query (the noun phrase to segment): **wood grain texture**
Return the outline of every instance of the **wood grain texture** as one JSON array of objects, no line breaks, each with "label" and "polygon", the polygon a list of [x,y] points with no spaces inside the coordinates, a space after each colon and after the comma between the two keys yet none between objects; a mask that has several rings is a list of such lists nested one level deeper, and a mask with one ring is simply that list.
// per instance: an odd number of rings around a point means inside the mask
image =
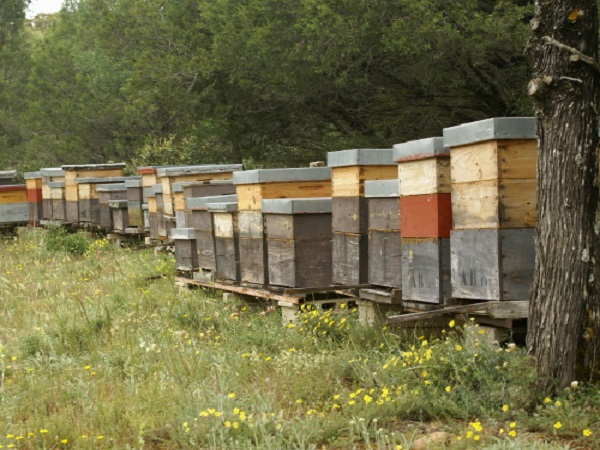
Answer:
[{"label": "wood grain texture", "polygon": [[185,198],[200,197],[236,194],[236,187],[232,184],[215,184],[205,183],[207,184],[185,186],[183,189]]},{"label": "wood grain texture", "polygon": [[58,199],[52,199],[52,220],[55,220],[63,222],[65,221],[65,201],[62,197]]},{"label": "wood grain texture", "polygon": [[257,239],[262,239],[264,236],[264,219],[261,211],[238,211],[238,225],[240,238]]},{"label": "wood grain texture", "polygon": [[214,229],[215,237],[224,238],[232,238],[238,235],[238,226],[237,213],[221,212],[212,212],[212,218]]},{"label": "wood grain texture", "polygon": [[450,252],[449,239],[402,239],[402,291],[403,299],[414,301],[437,304],[442,304],[445,299],[450,298],[451,293],[450,276]]},{"label": "wood grain texture", "polygon": [[400,196],[432,194],[443,193],[449,193],[451,188],[450,177],[450,161],[449,157],[438,157],[419,160],[402,162],[398,164],[398,176],[400,187]]},{"label": "wood grain texture", "polygon": [[533,139],[525,140],[491,140],[453,148],[451,152],[451,175],[452,183],[462,183],[503,179],[535,179],[537,163],[537,142]]},{"label": "wood grain texture", "polygon": [[340,284],[362,284],[368,282],[368,234],[350,234],[334,232],[332,246],[332,264],[333,268],[332,279],[333,283]]},{"label": "wood grain texture", "polygon": [[264,285],[268,283],[268,276],[267,247],[264,237],[256,238],[242,238],[240,235],[239,242],[240,280],[245,282]]},{"label": "wood grain texture", "polygon": [[335,232],[359,234],[368,232],[369,216],[367,198],[356,196],[354,197],[332,197],[332,228]]},{"label": "wood grain texture", "polygon": [[301,239],[297,240],[275,239],[267,239],[268,255],[269,284],[297,288],[305,288],[313,286],[326,286],[332,283],[332,239]]},{"label": "wood grain texture", "polygon": [[368,247],[368,283],[375,285],[401,289],[402,285],[402,239],[399,231],[388,231],[370,230],[368,234],[369,238]]},{"label": "wood grain texture", "polygon": [[4,191],[0,191],[0,204],[22,203],[26,203],[28,201],[27,196],[27,191],[23,185],[23,189]]},{"label": "wood grain texture", "polygon": [[449,238],[452,227],[452,210],[451,195],[446,193],[440,194],[432,194],[409,196],[402,196],[399,201],[400,205],[401,229],[402,236],[408,238]]},{"label": "wood grain texture", "polygon": [[212,271],[216,270],[215,241],[214,235],[209,231],[200,231],[196,230],[196,240],[198,256],[198,268]]},{"label": "wood grain texture", "polygon": [[210,212],[201,210],[192,210],[192,218],[191,227],[195,229],[196,231],[200,231],[213,232],[214,227],[213,226],[212,216]]},{"label": "wood grain texture", "polygon": [[364,181],[371,180],[385,180],[397,178],[397,165],[388,165],[332,167],[332,191],[331,196],[336,197],[360,197],[364,196]]},{"label": "wood grain texture", "polygon": [[220,172],[218,173],[203,173],[174,176],[167,176],[160,179],[163,188],[164,206],[165,213],[170,215],[174,214],[175,207],[174,206],[174,198],[172,190],[172,184],[180,182],[206,181],[213,180],[228,180],[232,178],[232,172]]},{"label": "wood grain texture", "polygon": [[[124,208],[111,208],[112,213],[114,230],[124,232],[129,226],[129,218],[128,209]],[[98,209],[98,221],[99,219],[100,212]]]},{"label": "wood grain texture", "polygon": [[395,231],[400,230],[400,213],[399,198],[367,198],[368,220],[368,230],[380,230]]},{"label": "wood grain texture", "polygon": [[21,203],[16,203],[0,204],[0,223],[9,224],[13,224],[21,223],[26,224],[29,220],[29,205],[26,201]]},{"label": "wood grain texture", "polygon": [[233,238],[215,237],[215,248],[216,270],[216,279],[221,280],[240,281],[239,264],[239,245],[237,237]]},{"label": "wood grain texture", "polygon": [[268,238],[289,240],[300,239],[331,239],[332,233],[332,214],[322,214],[265,214],[266,232]]},{"label": "wood grain texture", "polygon": [[455,229],[504,228],[522,228],[535,227],[537,223],[537,185],[535,180],[509,179],[456,184],[452,184],[452,212]]},{"label": "wood grain texture", "polygon": [[326,181],[315,181],[281,182],[267,183],[248,185],[236,185],[236,191],[238,198],[238,206],[239,210],[254,211],[258,211],[262,210],[262,199],[290,198],[306,198],[331,197],[331,181]]},{"label": "wood grain texture", "polygon": [[183,271],[192,271],[198,269],[198,255],[196,239],[177,239],[174,241],[176,264],[176,269]]},{"label": "wood grain texture", "polygon": [[42,217],[44,220],[48,220],[52,219],[52,199],[48,198],[44,198],[42,201]]}]

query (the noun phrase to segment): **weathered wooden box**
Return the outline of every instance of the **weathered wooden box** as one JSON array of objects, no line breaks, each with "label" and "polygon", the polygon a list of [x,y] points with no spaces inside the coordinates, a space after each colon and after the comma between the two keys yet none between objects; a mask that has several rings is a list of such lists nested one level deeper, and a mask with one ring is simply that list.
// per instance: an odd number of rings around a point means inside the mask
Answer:
[{"label": "weathered wooden box", "polygon": [[[156,238],[164,241],[168,239],[167,225],[165,216],[164,211],[164,204],[163,187],[162,183],[158,184],[153,185],[153,192],[155,201],[154,203],[156,219]],[[149,206],[150,204],[150,198],[149,200]]]},{"label": "weathered wooden box", "polygon": [[394,146],[394,153],[398,166],[398,176],[400,188],[400,209],[402,236],[406,238],[449,238],[452,222],[449,150],[444,147],[444,140],[440,137],[436,137],[398,144]]},{"label": "weathered wooden box", "polygon": [[534,118],[494,118],[444,129],[444,145],[451,148],[451,174],[454,229],[509,228],[535,227],[537,222],[537,185],[536,181],[537,153],[536,127]]},{"label": "weathered wooden box", "polygon": [[41,172],[25,172],[24,175],[25,183],[27,191],[27,197],[29,213],[29,224],[32,226],[38,226],[42,220],[43,210],[42,183],[42,177]]},{"label": "weathered wooden box", "polygon": [[125,198],[125,200],[110,200],[108,204],[112,214],[113,224],[114,230],[119,232],[123,232],[127,229],[129,220],[128,217],[128,202]]},{"label": "weathered wooden box", "polygon": [[196,233],[193,228],[176,228],[171,230],[170,239],[174,242],[176,263],[176,270],[181,271],[190,272],[198,269],[198,257]]},{"label": "weathered wooden box", "polygon": [[[96,179],[110,177],[123,177],[125,165],[124,163],[117,163],[115,164],[97,164],[75,165],[65,165],[61,167],[64,171],[65,181],[66,217],[66,222],[76,224],[80,222],[80,214],[79,209],[81,205],[80,198],[80,186],[76,179],[91,178]],[[87,211],[81,216],[86,217]]]},{"label": "weathered wooden box", "polygon": [[143,203],[143,182],[141,178],[132,178],[126,180],[125,183],[127,191],[129,226],[133,228],[137,228],[141,232],[144,228],[144,220],[142,207]]},{"label": "weathered wooden box", "polygon": [[239,242],[237,212],[237,203],[230,202],[228,203],[211,203],[207,204],[207,209],[211,214],[214,228],[215,246],[216,273],[215,276],[217,280],[240,281],[239,252]]},{"label": "weathered wooden box", "polygon": [[27,224],[29,221],[29,207],[27,199],[27,190],[25,185],[0,185],[0,225],[10,225]]},{"label": "weathered wooden box", "polygon": [[53,201],[51,195],[51,191],[48,183],[55,181],[64,181],[64,171],[60,168],[41,168],[40,172],[42,176],[42,220],[52,220],[53,217],[52,208]]},{"label": "weathered wooden box", "polygon": [[392,149],[353,149],[333,152],[329,152],[327,158],[328,167],[331,167],[332,185],[332,197],[364,197],[364,182],[368,180],[384,180],[397,178],[397,167],[394,162]]},{"label": "weathered wooden box", "polygon": [[209,181],[187,182],[182,183],[183,190],[185,222],[188,226],[192,226],[192,212],[185,204],[185,199],[203,197],[210,197],[224,195],[235,195],[236,190],[232,180],[207,180]]},{"label": "weathered wooden box", "polygon": [[399,192],[397,179],[392,180],[370,181],[365,181],[365,196],[368,203],[368,234],[369,238],[368,247],[368,282],[371,284],[399,289],[402,287],[402,240],[400,232],[400,214],[398,200]]},{"label": "weathered wooden box", "polygon": [[352,234],[336,232],[334,231],[332,235],[332,280],[334,284],[349,285],[364,284],[368,282],[368,234]]},{"label": "weathered wooden box", "polygon": [[113,230],[114,226],[113,215],[108,202],[113,201],[122,200],[126,199],[127,193],[125,183],[111,183],[107,184],[104,184],[97,186],[96,191],[97,192],[99,208],[98,215],[92,225],[98,226],[105,230]]},{"label": "weathered wooden box", "polygon": [[263,199],[290,198],[306,198],[327,197],[331,195],[331,169],[320,168],[262,169],[234,173],[233,179],[238,197],[238,206],[241,211],[261,211]]},{"label": "weathered wooden box", "polygon": [[199,269],[210,271],[216,271],[215,240],[213,222],[211,214],[207,209],[207,204],[214,203],[231,203],[237,201],[237,195],[223,195],[219,196],[195,197],[185,199],[186,204],[186,208],[192,212],[192,219],[191,224],[196,234],[196,244],[198,255],[198,265]]},{"label": "weathered wooden box", "polygon": [[445,300],[451,298],[450,269],[450,243],[448,238],[411,239],[403,238],[402,243],[402,300],[438,304],[443,304]]},{"label": "weathered wooden box", "polygon": [[528,300],[535,263],[534,228],[521,228],[519,229],[498,229],[454,230],[451,234],[451,273],[452,297],[459,298],[497,301],[508,300]]},{"label": "weathered wooden box", "polygon": [[59,222],[64,223],[66,215],[65,194],[65,181],[52,181],[48,182],[49,192],[52,206],[51,209],[52,215],[51,220]]},{"label": "weathered wooden box", "polygon": [[11,185],[16,185],[17,170],[9,170],[7,171],[0,171],[0,186]]},{"label": "weathered wooden box", "polygon": [[[78,190],[78,209],[79,216],[76,223],[87,224],[94,226],[100,226],[101,222],[101,209],[98,191],[99,187],[108,184],[113,185],[109,192],[119,190],[118,198],[113,197],[110,193],[107,200],[117,200],[126,199],[126,189],[125,185],[126,177],[102,177],[100,178],[76,178],[75,180]],[[114,186],[116,184],[119,186]]]},{"label": "weathered wooden box", "polygon": [[180,182],[187,182],[217,180],[230,180],[234,171],[239,171],[243,169],[242,164],[230,164],[228,165],[198,165],[184,166],[166,167],[158,168],[156,172],[161,181],[163,187],[164,205],[164,213],[168,216],[175,217],[175,212],[174,198],[172,190],[172,184]]},{"label": "weathered wooden box", "polygon": [[240,259],[240,276],[242,282],[263,285],[268,283],[267,244],[265,238],[265,230],[264,217],[262,211],[239,211],[238,216]]},{"label": "weathered wooden box", "polygon": [[274,285],[301,288],[332,285],[332,241],[331,218],[331,198],[310,198],[308,199],[277,199],[263,200],[263,210],[267,240],[266,239],[269,284]]}]

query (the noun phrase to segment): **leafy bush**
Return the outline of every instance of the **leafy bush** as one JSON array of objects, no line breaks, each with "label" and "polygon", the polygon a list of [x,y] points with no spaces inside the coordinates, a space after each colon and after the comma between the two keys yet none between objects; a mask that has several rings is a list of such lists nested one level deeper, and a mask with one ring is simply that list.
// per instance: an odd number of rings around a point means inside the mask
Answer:
[{"label": "leafy bush", "polygon": [[48,228],[48,232],[45,243],[46,250],[52,253],[62,252],[78,256],[86,253],[90,245],[90,241],[80,234],[67,232],[65,229],[57,226],[52,226]]}]

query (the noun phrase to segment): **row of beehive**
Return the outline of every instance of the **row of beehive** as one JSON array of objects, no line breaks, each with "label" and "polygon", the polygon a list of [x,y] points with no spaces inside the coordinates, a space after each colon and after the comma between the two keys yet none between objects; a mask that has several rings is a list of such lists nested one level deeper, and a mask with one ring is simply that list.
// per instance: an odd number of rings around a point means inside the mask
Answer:
[{"label": "row of beehive", "polygon": [[[30,220],[53,219],[63,223],[85,223],[107,229],[148,231],[152,238],[175,241],[179,267],[199,272],[197,276],[252,284],[303,287],[328,284],[355,285],[370,284],[402,289],[402,298],[409,301],[439,303],[450,297],[496,300],[526,299],[533,266],[533,228],[536,219],[535,184],[536,139],[533,118],[500,118],[444,129],[444,137],[410,142],[387,149],[361,149],[329,153],[328,168],[261,170],[241,172],[241,165],[138,168],[139,177],[123,177],[124,164],[68,166],[26,174]],[[318,200],[276,201],[271,198],[318,198]]]}]

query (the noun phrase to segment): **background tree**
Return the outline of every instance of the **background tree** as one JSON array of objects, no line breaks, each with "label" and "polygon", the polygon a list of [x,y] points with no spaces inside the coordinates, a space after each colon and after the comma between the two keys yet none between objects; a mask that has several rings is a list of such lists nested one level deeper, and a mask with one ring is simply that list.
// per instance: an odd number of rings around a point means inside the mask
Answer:
[{"label": "background tree", "polygon": [[536,267],[530,306],[528,345],[536,360],[541,381],[547,390],[562,388],[580,376],[592,376],[597,370],[599,332],[600,228],[598,174],[598,94],[600,71],[598,64],[598,13],[596,0],[571,0],[560,2],[540,0],[536,4],[530,52],[533,59],[534,77],[530,83],[529,92],[534,98],[539,140],[538,169],[538,226],[536,236]]}]

